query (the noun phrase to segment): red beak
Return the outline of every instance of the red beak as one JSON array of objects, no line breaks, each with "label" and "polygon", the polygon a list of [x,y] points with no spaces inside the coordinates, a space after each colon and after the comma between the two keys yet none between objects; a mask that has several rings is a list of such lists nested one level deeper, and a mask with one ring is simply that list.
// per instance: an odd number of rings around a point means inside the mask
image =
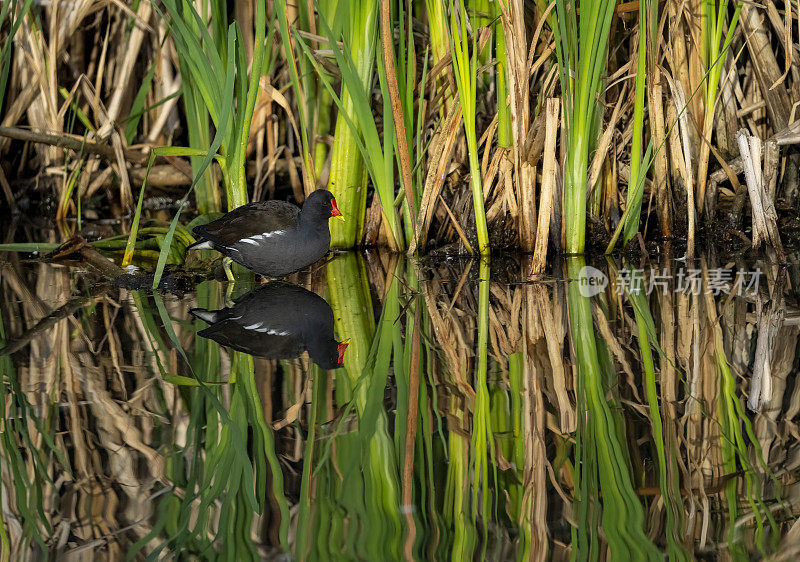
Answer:
[{"label": "red beak", "polygon": [[350,343],[351,339],[347,339],[338,344],[337,348],[338,354],[338,364],[341,365],[343,364],[343,357],[346,349]]},{"label": "red beak", "polygon": [[335,217],[338,218],[343,221],[345,220],[343,215],[339,210],[337,206],[336,202],[334,198],[332,198],[331,201],[331,205],[332,209],[331,213],[331,217]]}]

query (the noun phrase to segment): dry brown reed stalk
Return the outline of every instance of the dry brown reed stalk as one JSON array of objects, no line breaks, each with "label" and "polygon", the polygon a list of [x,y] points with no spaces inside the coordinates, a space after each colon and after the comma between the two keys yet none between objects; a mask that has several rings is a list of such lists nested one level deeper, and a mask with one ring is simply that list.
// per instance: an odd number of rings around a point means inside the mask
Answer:
[{"label": "dry brown reed stalk", "polygon": [[[15,97],[4,120],[3,125],[13,125],[25,113],[30,127],[56,135],[64,133],[65,108],[72,100],[70,96],[62,103],[60,94],[59,62],[65,51],[73,45],[83,20],[91,13],[103,7],[103,3],[86,0],[68,3],[56,2],[49,4],[45,11],[47,15],[46,37],[44,28],[39,28],[29,14],[15,40],[20,47],[15,52],[15,68],[20,74],[14,76],[23,84],[27,84],[19,97]],[[102,119],[103,134],[99,138],[107,138],[112,131],[112,123],[119,115],[122,94],[129,92],[128,85],[143,33],[148,29],[145,19],[135,17],[131,40],[131,50],[127,51],[116,81],[117,89],[112,99],[109,113],[99,109],[102,105],[97,95],[90,96],[96,119]],[[122,143],[118,132],[114,132],[111,138],[122,183],[120,194],[123,208],[131,209],[133,200],[124,163],[121,157]],[[44,165],[60,161],[60,153],[54,148],[36,146]],[[146,12],[148,18],[151,8],[146,2],[140,6],[140,12]],[[105,59],[101,56],[101,63],[97,69],[98,73],[104,70],[102,63]],[[96,164],[90,163],[87,168],[90,173]],[[128,17],[123,11],[121,21]],[[95,83],[103,83],[99,76]]]},{"label": "dry brown reed stalk", "polygon": [[[771,172],[777,164],[776,149],[768,150],[765,159],[766,168],[762,168],[762,144],[759,138],[748,135],[745,130],[740,130],[736,137],[745,174],[747,187],[752,209],[753,232],[752,247],[758,249],[763,242],[769,241],[776,251],[781,262],[786,261],[777,226],[777,214],[774,207],[769,180],[765,186],[765,174],[768,178],[776,176]],[[774,142],[766,145],[774,147]]]},{"label": "dry brown reed stalk", "polygon": [[542,273],[546,267],[547,259],[547,248],[549,240],[549,232],[556,190],[555,186],[558,179],[556,163],[556,146],[559,118],[559,103],[557,99],[548,98],[544,107],[545,121],[545,141],[543,151],[544,156],[542,166],[542,180],[540,198],[540,202],[535,241],[535,250],[530,273],[534,275]]},{"label": "dry brown reed stalk", "polygon": [[428,232],[438,196],[441,192],[448,170],[451,156],[461,118],[461,108],[457,101],[452,106],[445,119],[445,128],[435,133],[431,146],[430,161],[435,164],[429,167],[420,204],[419,215],[413,239],[409,247],[409,256],[419,248],[425,248]]},{"label": "dry brown reed stalk", "polygon": [[525,22],[524,2],[520,0],[513,0],[509,2],[498,2],[501,12],[501,18],[506,47],[508,89],[509,93],[509,105],[512,121],[512,134],[513,142],[510,160],[503,160],[501,165],[507,168],[513,162],[514,182],[510,182],[511,177],[510,170],[506,169],[502,175],[507,190],[513,188],[519,206],[519,236],[520,246],[523,251],[530,252],[534,249],[533,227],[536,222],[535,179],[535,167],[525,156],[524,148],[532,125],[529,103],[532,59],[534,55],[546,16],[542,15],[530,45],[527,38]]},{"label": "dry brown reed stalk", "polygon": [[[555,285],[552,291],[552,297],[545,286],[538,284],[533,286],[527,298],[534,298],[533,302],[528,301],[528,314],[527,325],[530,332],[533,326],[539,326],[545,343],[550,371],[544,378],[547,383],[548,392],[551,396],[555,395],[555,403],[559,418],[558,428],[561,434],[565,435],[574,432],[576,425],[576,412],[570,392],[575,386],[572,377],[568,376],[569,370],[565,368],[563,359],[564,355],[565,328],[564,323],[565,308],[563,301],[564,294]],[[534,311],[538,312],[538,316],[530,316]]]}]

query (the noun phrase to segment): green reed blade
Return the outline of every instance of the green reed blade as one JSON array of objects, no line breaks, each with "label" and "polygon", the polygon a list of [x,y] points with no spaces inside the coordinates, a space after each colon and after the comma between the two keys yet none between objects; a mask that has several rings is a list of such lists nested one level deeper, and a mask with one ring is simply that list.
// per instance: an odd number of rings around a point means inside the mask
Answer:
[{"label": "green reed blade", "polygon": [[[337,96],[331,82],[306,43],[298,38],[298,43],[339,110],[334,145],[332,151],[331,176],[328,187],[334,194],[341,209],[340,194],[344,194],[346,205],[352,206],[353,222],[343,208],[346,219],[344,226],[331,225],[332,245],[350,247],[361,239],[366,201],[366,190],[362,187],[356,190],[355,185],[362,186],[363,165],[371,176],[383,210],[383,214],[389,226],[389,246],[400,250],[403,238],[395,204],[393,141],[394,133],[391,110],[388,104],[388,94],[384,94],[384,143],[381,138],[372,116],[371,96],[363,77],[366,54],[355,51],[357,44],[351,50],[346,42],[340,48],[329,23],[321,16],[319,25],[328,38],[345,85],[341,97]],[[387,88],[382,63],[379,58],[378,67],[381,86],[385,93]],[[348,12],[343,8],[337,10],[334,28],[347,16]],[[368,19],[374,16],[361,14],[359,17]],[[345,191],[338,191],[334,186],[340,186]]]},{"label": "green reed blade", "polygon": [[3,39],[2,50],[0,50],[0,113],[2,113],[3,103],[4,103],[9,74],[12,64],[11,48],[13,44],[13,40],[17,32],[25,17],[29,12],[33,0],[24,0],[18,11],[19,0],[8,0],[2,4],[0,11],[0,26],[4,26],[7,18],[9,18],[10,26]]},{"label": "green reed blade", "polygon": [[[394,559],[400,555],[403,526],[399,515],[400,501],[399,468],[393,442],[389,434],[389,421],[382,402],[390,366],[400,370],[402,363],[399,341],[402,326],[396,322],[399,314],[399,281],[392,271],[388,277],[391,281],[377,327],[372,322],[370,299],[363,262],[360,255],[347,254],[329,262],[326,269],[331,305],[339,338],[350,338],[351,342],[345,355],[345,376],[337,377],[337,401],[340,405],[353,404],[358,420],[358,431],[354,434],[336,436],[336,464],[346,490],[364,490],[363,498],[347,493],[342,499],[347,513],[365,526],[362,540],[354,547],[370,559]],[[320,457],[320,463],[327,463],[330,457],[328,453]]]},{"label": "green reed blade", "polygon": [[[229,109],[221,111],[219,124],[212,144],[200,165],[199,170],[186,193],[179,203],[179,207],[170,225],[169,231],[167,232],[154,275],[153,290],[157,289],[165,266],[167,257],[178,221],[184,206],[189,196],[201,178],[203,173],[215,157],[219,158],[217,152],[222,144],[224,138],[228,132],[234,89],[235,70],[233,64],[233,59],[235,47],[235,35],[233,25],[228,32],[228,71],[226,76],[223,100],[223,106]],[[137,212],[134,221],[138,225],[138,217],[141,211],[141,194],[140,201],[137,205]],[[147,174],[141,191],[144,192]],[[232,202],[229,198],[229,207]],[[133,229],[131,233],[135,238]],[[151,163],[153,158],[151,153]]]},{"label": "green reed blade", "polygon": [[[566,235],[566,251],[571,254],[583,253],[585,245],[586,205],[588,194],[594,187],[587,185],[587,174],[590,155],[598,138],[602,119],[602,110],[598,103],[600,92],[601,78],[604,72],[611,24],[615,4],[613,0],[582,0],[573,3],[566,0],[556,0],[556,50],[560,71],[567,146],[564,168],[564,211]],[[579,19],[576,8],[580,9],[581,15]]]},{"label": "green reed blade", "polygon": [[304,176],[307,192],[313,189],[316,182],[307,133],[310,123],[306,104],[307,98],[302,87],[292,40],[292,35],[286,17],[287,6],[285,0],[275,0],[275,14],[277,19],[288,68],[290,80],[295,95],[300,125],[300,136],[304,167]]},{"label": "green reed blade", "polygon": [[[494,439],[489,406],[489,393],[487,385],[487,373],[489,338],[490,263],[488,259],[481,258],[479,266],[478,311],[478,328],[476,344],[476,358],[474,388],[475,392],[475,408],[473,414],[473,427],[471,445],[471,459],[476,480],[473,486],[472,509],[473,518],[478,514],[480,505],[480,514],[483,520],[489,520],[489,465],[495,466]],[[478,495],[480,490],[483,501],[479,504]],[[496,483],[496,471],[493,479]]]},{"label": "green reed blade", "polygon": [[626,244],[631,241],[638,231],[640,213],[644,191],[643,186],[647,170],[642,168],[642,155],[644,122],[647,33],[646,15],[647,11],[647,0],[639,0],[639,23],[638,30],[639,36],[637,54],[637,70],[635,84],[633,123],[633,134],[631,152],[630,179],[629,177],[626,210],[630,207],[623,234],[623,243]]},{"label": "green reed blade", "polygon": [[237,67],[237,74],[240,78],[238,109],[235,116],[233,135],[233,145],[230,149],[230,158],[227,162],[232,180],[228,195],[228,209],[232,210],[248,202],[246,171],[247,144],[250,132],[250,127],[260,86],[260,80],[265,58],[266,9],[264,2],[256,2],[256,7],[254,47],[250,77],[248,82],[246,74],[248,63],[245,59],[244,44],[239,27],[235,26],[239,40],[238,45],[238,50],[240,57]]},{"label": "green reed blade", "polygon": [[484,257],[490,253],[489,242],[480,169],[480,160],[477,153],[476,112],[478,58],[476,37],[474,32],[470,41],[466,11],[462,2],[459,9],[453,6],[449,15],[449,32],[448,36],[453,68],[461,106],[469,159],[473,204],[477,233],[479,253]]},{"label": "green reed blade", "polygon": [[0,244],[0,251],[3,252],[39,253],[41,254],[53,251],[60,246],[60,244],[54,243],[7,243],[3,244]]},{"label": "green reed blade", "polygon": [[513,142],[511,112],[507,101],[508,93],[508,66],[505,35],[502,23],[500,20],[501,12],[498,2],[502,0],[496,0],[493,4],[493,13],[495,18],[496,56],[497,61],[495,81],[496,85],[498,125],[498,145],[507,148],[511,147]]}]

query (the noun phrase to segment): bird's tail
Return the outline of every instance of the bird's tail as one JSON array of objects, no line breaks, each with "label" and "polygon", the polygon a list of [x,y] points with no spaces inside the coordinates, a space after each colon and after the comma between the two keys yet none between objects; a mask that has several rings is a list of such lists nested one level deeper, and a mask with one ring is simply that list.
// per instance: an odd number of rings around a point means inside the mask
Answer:
[{"label": "bird's tail", "polygon": [[197,241],[193,244],[189,245],[186,249],[187,251],[192,250],[209,249],[213,249],[213,245],[210,240],[205,239],[206,225],[199,225],[194,227],[192,231],[194,236]]}]

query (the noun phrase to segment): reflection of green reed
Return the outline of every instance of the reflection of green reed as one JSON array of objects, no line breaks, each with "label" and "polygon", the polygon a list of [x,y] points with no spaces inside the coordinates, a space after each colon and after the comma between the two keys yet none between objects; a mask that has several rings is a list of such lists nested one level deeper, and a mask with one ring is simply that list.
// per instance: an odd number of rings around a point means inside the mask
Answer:
[{"label": "reflection of green reed", "polygon": [[[314,448],[314,456],[303,459],[314,467],[304,472],[311,481],[303,482],[299,517],[296,553],[299,559],[328,560],[349,552],[359,558],[373,560],[396,559],[400,556],[403,527],[400,517],[400,482],[394,444],[389,434],[389,420],[383,406],[383,397],[390,366],[397,371],[402,368],[401,324],[396,322],[399,315],[399,282],[392,276],[380,319],[376,327],[372,314],[371,298],[361,257],[355,254],[346,254],[327,264],[329,295],[339,338],[351,338],[351,343],[346,352],[344,368],[336,372],[336,406],[344,413],[342,421],[334,424],[334,433],[323,445]],[[324,376],[318,372],[313,386],[312,407],[314,418],[327,411]],[[351,432],[350,422],[358,423]],[[317,419],[317,431],[322,420]]]},{"label": "reflection of green reed", "polygon": [[[231,354],[229,393],[223,391],[219,344],[198,337],[191,358],[184,353],[160,296],[154,295],[155,304],[163,326],[174,347],[185,360],[191,378],[172,377],[184,383],[182,395],[189,415],[185,446],[167,452],[167,473],[174,484],[159,503],[157,520],[150,532],[130,550],[129,559],[157,537],[167,538],[149,553],[148,559],[156,559],[163,549],[205,557],[216,556],[233,560],[259,559],[251,532],[254,514],[263,512],[266,498],[271,495],[280,512],[280,540],[287,549],[288,507],[283,492],[283,479],[271,430],[264,419],[262,404],[255,385],[252,356],[236,352]],[[154,312],[146,299],[138,294],[133,297],[149,337],[155,342],[163,341],[156,324]],[[198,286],[198,306],[216,308],[219,302],[215,289],[206,284]],[[223,405],[224,394],[229,394],[229,405]],[[163,349],[163,343],[153,347]]]},{"label": "reflection of green reed", "polygon": [[[706,525],[710,548],[730,550],[732,558],[744,560],[752,549],[772,550],[765,537],[780,537],[761,480],[767,471],[750,421],[740,405],[736,377],[725,356],[724,323],[719,323],[712,296],[707,303],[713,359],[704,375],[713,418],[706,422],[710,455],[691,458],[685,469],[681,465],[678,436],[660,380],[667,361],[646,296],[633,291],[617,314],[637,339],[635,378],[630,383],[647,391],[645,431],[625,420],[610,350],[619,358],[619,342],[608,330],[610,316],[602,294],[593,302],[581,296],[574,281],[569,288],[569,311],[577,370],[575,390],[582,416],[575,437],[548,431],[545,415],[558,416],[540,380],[547,380],[546,331],[537,332],[525,295],[488,283],[488,264],[481,264],[479,284],[466,282],[449,294],[445,270],[406,269],[404,261],[387,260],[379,274],[370,270],[371,287],[360,255],[341,255],[325,266],[338,339],[353,339],[345,355],[346,368],[327,373],[311,367],[311,404],[302,408],[289,433],[276,440],[265,420],[249,357],[231,352],[230,380],[222,370],[227,352],[214,342],[199,337],[185,350],[178,344],[203,324],[184,321],[159,297],[132,291],[133,314],[154,350],[155,379],[152,442],[161,447],[166,483],[156,482],[146,536],[119,533],[131,556],[154,559],[176,552],[192,558],[256,559],[267,524],[272,532],[269,539],[300,560],[359,559],[543,559],[543,545],[560,558],[571,548],[574,559],[638,559],[658,556],[645,534],[644,501],[652,520],[647,528],[675,561],[692,556],[694,529]],[[5,406],[0,443],[9,509],[0,516],[0,546],[14,553],[51,546],[55,518],[47,495],[55,485],[46,479],[68,467],[52,443],[62,432],[54,404],[42,413],[28,405],[28,379],[18,382],[8,357],[0,358]],[[304,451],[299,499],[290,512],[278,459],[294,447]],[[303,371],[283,364],[284,393],[274,404],[302,403]],[[695,473],[707,461],[719,475],[730,475],[716,491],[708,484],[679,481],[683,469]],[[712,524],[682,513],[684,504],[698,500],[697,485],[720,511],[700,511]],[[203,282],[197,289],[197,305],[218,309],[222,304],[220,286]],[[636,495],[637,474],[658,477],[658,496]],[[564,529],[551,523],[563,514],[575,523],[571,545]],[[652,468],[630,452],[634,440],[655,460]],[[580,282],[581,260],[568,263],[570,276]],[[383,303],[376,323],[371,288]],[[503,304],[505,290],[523,305]],[[168,401],[169,384],[178,384],[175,402]],[[524,327],[504,325],[509,311],[512,324],[527,317]],[[553,487],[548,486],[545,465],[550,462]],[[290,497],[296,489],[292,478],[286,486]],[[543,299],[556,311],[561,301]]]},{"label": "reflection of green reed", "polygon": [[499,452],[505,460],[511,464],[511,468],[498,475],[498,493],[507,493],[506,513],[519,535],[516,551],[516,560],[531,560],[532,527],[531,514],[533,495],[526,488],[525,476],[524,472],[526,448],[533,445],[526,441],[526,429],[523,424],[522,397],[524,390],[523,378],[524,374],[523,353],[518,352],[508,356],[509,394],[505,392],[499,384],[492,384],[490,391],[491,395],[492,427]]},{"label": "reflection of green reed", "polygon": [[602,506],[602,526],[612,559],[619,560],[661,559],[661,555],[644,534],[644,516],[641,504],[636,495],[627,461],[627,450],[623,445],[625,438],[625,427],[615,399],[607,399],[609,384],[615,376],[607,348],[603,341],[595,339],[590,299],[580,293],[580,283],[587,283],[583,257],[568,257],[567,262],[569,281],[568,297],[569,319],[576,359],[578,412],[586,412],[578,418],[576,441],[575,484],[577,525],[573,530],[573,559],[600,559],[597,531],[599,512]]},{"label": "reflection of green reed", "polygon": [[[418,414],[417,419],[418,427],[415,446],[415,482],[403,482],[404,486],[414,486],[411,493],[417,496],[409,502],[419,507],[414,513],[417,532],[415,555],[430,558],[440,545],[441,537],[445,532],[437,491],[441,480],[442,472],[437,470],[441,463],[446,462],[444,450],[445,440],[442,428],[443,424],[434,379],[436,365],[435,358],[438,350],[433,340],[429,315],[422,296],[414,295],[414,301],[409,308],[409,313],[414,312],[414,326],[407,329],[407,334],[413,334],[416,329],[420,344],[419,349]],[[420,284],[417,270],[409,266],[408,271],[407,283],[412,292],[419,292]],[[413,375],[410,370],[408,376],[409,381]],[[425,555],[417,553],[424,548]],[[410,351],[407,365],[411,364]]]},{"label": "reflection of green reed", "polygon": [[651,350],[651,344],[664,356],[658,344],[655,326],[643,288],[642,277],[634,275],[630,269],[628,279],[631,279],[631,285],[626,293],[634,311],[642,364],[645,377],[645,384],[650,416],[653,440],[657,454],[659,486],[665,506],[666,516],[666,532],[667,548],[670,560],[688,560],[689,558],[683,538],[683,521],[680,488],[677,476],[677,459],[673,456],[667,457],[659,397],[657,388],[655,367]]},{"label": "reflection of green reed", "polygon": [[475,375],[475,408],[473,413],[472,450],[472,460],[476,481],[473,487],[473,500],[472,511],[473,517],[477,514],[479,505],[481,506],[481,515],[484,521],[488,521],[490,515],[489,511],[490,505],[488,501],[478,502],[479,487],[484,498],[488,498],[489,476],[489,466],[490,460],[494,466],[494,453],[487,376],[489,317],[490,268],[488,259],[481,258],[479,267],[478,328],[476,355],[477,359]]},{"label": "reflection of green reed", "polygon": [[[487,384],[489,317],[490,271],[488,259],[482,259],[480,265],[478,295],[476,354],[474,369],[474,408],[470,411],[459,397],[452,395],[446,407],[451,416],[448,438],[448,462],[443,510],[443,521],[447,529],[452,529],[452,546],[449,553],[452,560],[472,559],[478,544],[478,530],[482,528],[483,548],[487,546],[487,531],[491,516],[492,499],[496,491],[497,475],[492,473],[494,486],[490,488],[489,462],[494,466],[494,442],[490,394]],[[463,373],[448,373],[454,379],[470,380],[468,362],[462,362]],[[471,434],[465,434],[470,428],[470,413],[471,417]],[[480,528],[478,515],[484,525]],[[440,558],[446,554],[441,551]],[[486,555],[485,549],[481,557]]]}]

